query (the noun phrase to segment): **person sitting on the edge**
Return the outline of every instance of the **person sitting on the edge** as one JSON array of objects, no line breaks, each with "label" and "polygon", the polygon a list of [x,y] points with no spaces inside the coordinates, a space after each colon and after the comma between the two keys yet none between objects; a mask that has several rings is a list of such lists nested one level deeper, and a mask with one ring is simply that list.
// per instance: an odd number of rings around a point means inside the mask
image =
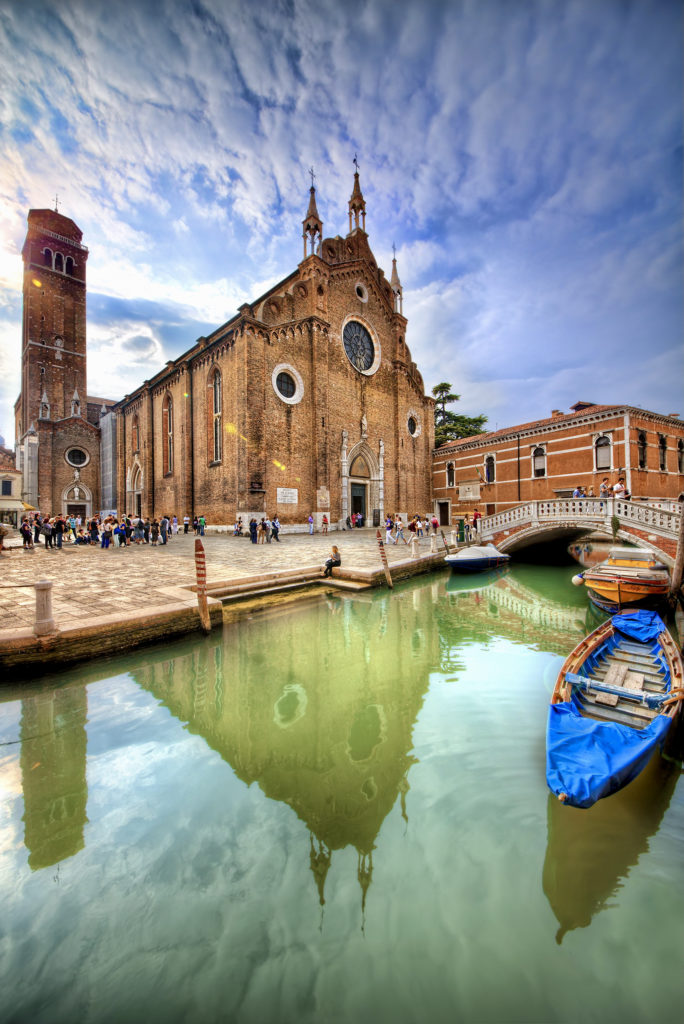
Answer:
[{"label": "person sitting on the edge", "polygon": [[330,557],[326,560],[323,575],[325,578],[329,578],[331,575],[333,567],[339,567],[341,564],[341,558],[339,550],[337,546],[333,544],[331,551]]}]

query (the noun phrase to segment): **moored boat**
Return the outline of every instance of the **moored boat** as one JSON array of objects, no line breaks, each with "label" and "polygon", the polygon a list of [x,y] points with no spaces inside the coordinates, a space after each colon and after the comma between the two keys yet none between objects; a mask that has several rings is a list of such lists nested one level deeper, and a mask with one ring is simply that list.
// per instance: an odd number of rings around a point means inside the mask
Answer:
[{"label": "moored boat", "polygon": [[618,609],[624,605],[651,603],[663,599],[668,593],[670,582],[669,572],[666,566],[658,561],[656,554],[651,549],[622,547],[611,549],[606,560],[577,574],[572,581],[577,585],[585,584],[591,597],[599,607],[606,609]]},{"label": "moored boat", "polygon": [[459,573],[467,573],[480,572],[496,568],[510,562],[510,556],[497,550],[491,543],[486,545],[475,545],[461,549],[454,554],[450,554],[445,557],[445,562],[450,565],[452,571]]},{"label": "moored boat", "polygon": [[673,640],[657,613],[642,609],[615,616],[602,624],[576,647],[563,664],[552,695],[547,728],[547,782],[552,792],[563,802],[572,806],[585,808],[627,785],[644,767],[657,747],[661,746],[684,700],[682,658]]}]

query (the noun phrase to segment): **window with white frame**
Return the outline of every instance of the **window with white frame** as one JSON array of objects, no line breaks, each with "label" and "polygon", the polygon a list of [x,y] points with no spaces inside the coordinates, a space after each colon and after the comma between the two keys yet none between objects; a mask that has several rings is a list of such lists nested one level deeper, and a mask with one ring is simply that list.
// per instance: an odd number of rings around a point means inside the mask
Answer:
[{"label": "window with white frame", "polygon": [[536,446],[532,452],[532,461],[533,477],[539,478],[546,476],[546,449],[542,446]]},{"label": "window with white frame", "polygon": [[454,464],[451,462],[447,464],[447,469],[446,473],[447,477],[447,487],[454,487],[455,483],[455,475]]},{"label": "window with white frame", "polygon": [[612,462],[611,449],[611,438],[605,435],[602,435],[596,438],[594,446],[595,454],[595,471],[601,471],[610,470]]},{"label": "window with white frame", "polygon": [[485,483],[495,483],[496,474],[495,469],[495,459],[493,455],[490,455],[485,458]]}]

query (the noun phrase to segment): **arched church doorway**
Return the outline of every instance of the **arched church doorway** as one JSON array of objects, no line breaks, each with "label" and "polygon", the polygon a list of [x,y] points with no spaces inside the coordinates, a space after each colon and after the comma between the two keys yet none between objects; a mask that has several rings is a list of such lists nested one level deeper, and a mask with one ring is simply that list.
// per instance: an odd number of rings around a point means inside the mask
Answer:
[{"label": "arched church doorway", "polygon": [[79,480],[71,485],[63,492],[62,499],[62,506],[67,516],[81,517],[82,522],[92,515],[92,496],[90,490],[83,485]]},{"label": "arched church doorway", "polygon": [[130,472],[130,483],[127,489],[127,510],[131,515],[139,517],[142,516],[142,499],[143,479],[141,467],[136,460]]},{"label": "arched church doorway", "polygon": [[363,518],[363,524],[367,523],[369,500],[368,489],[371,478],[371,473],[367,461],[361,453],[352,462],[349,473],[350,483],[350,499],[351,513],[361,514]]}]

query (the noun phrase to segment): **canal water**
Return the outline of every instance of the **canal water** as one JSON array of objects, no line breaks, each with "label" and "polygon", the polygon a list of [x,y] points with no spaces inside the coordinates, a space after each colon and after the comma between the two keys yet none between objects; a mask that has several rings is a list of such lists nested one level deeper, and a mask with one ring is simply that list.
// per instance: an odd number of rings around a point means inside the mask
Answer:
[{"label": "canal water", "polygon": [[571,585],[572,567],[516,565],[501,574],[460,580],[441,574],[384,591],[320,598],[260,614],[213,634],[95,663],[0,695],[0,783],[3,789],[0,867],[0,1019],[5,1023],[236,1022],[493,1022],[672,1022],[681,1020],[684,923],[684,785],[678,765],[657,758],[632,786],[585,812],[560,806],[545,785],[545,732],[548,701],[561,660],[594,624],[584,591]]}]

